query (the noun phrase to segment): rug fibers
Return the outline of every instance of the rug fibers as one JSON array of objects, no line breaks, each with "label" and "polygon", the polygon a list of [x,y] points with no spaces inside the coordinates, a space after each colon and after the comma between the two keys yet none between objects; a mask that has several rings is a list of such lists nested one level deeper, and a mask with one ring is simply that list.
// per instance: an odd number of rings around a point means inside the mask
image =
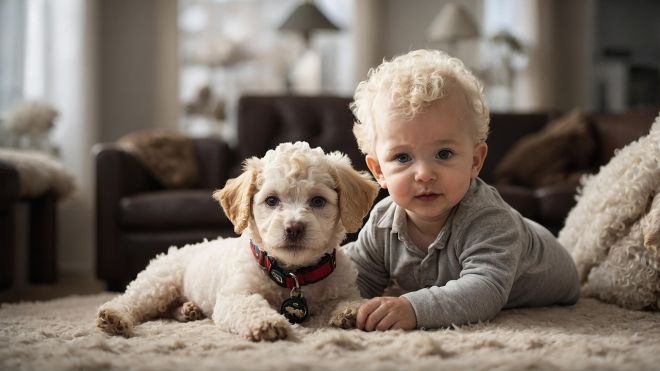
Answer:
[{"label": "rug fibers", "polygon": [[5,304],[0,305],[0,370],[297,370],[502,370],[539,369],[593,370],[660,370],[660,314],[656,312],[631,311],[583,297],[576,306],[504,310],[491,322],[431,331],[397,331],[374,333],[295,325],[293,339],[271,343],[254,343],[216,329],[210,320],[182,323],[166,320],[151,321],[137,327],[132,338],[106,336],[95,327],[95,310],[114,294],[105,293],[91,296],[75,296],[44,302]]}]

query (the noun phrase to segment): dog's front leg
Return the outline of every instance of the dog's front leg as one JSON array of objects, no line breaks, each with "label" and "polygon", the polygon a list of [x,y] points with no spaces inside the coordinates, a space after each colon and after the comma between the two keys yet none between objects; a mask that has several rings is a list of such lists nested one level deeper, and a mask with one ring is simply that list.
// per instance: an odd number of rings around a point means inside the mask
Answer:
[{"label": "dog's front leg", "polygon": [[286,318],[273,309],[265,298],[258,294],[240,295],[221,295],[217,300],[214,307],[212,318],[215,324],[221,328],[227,330],[232,333],[238,334],[252,341],[273,341],[287,338],[292,328]]}]

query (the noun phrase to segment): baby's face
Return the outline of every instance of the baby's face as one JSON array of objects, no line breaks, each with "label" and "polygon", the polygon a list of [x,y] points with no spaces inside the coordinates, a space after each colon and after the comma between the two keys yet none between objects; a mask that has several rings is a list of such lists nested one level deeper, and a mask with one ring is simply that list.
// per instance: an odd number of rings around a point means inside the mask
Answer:
[{"label": "baby's face", "polygon": [[379,97],[376,102],[375,125],[376,133],[375,154],[366,155],[368,166],[381,186],[387,189],[393,200],[407,211],[409,218],[414,222],[430,222],[442,227],[451,209],[466,195],[472,178],[477,176],[487,152],[486,143],[475,143],[469,124],[465,120],[465,102],[461,96],[449,95],[426,109],[411,120],[407,120],[390,115],[387,98]]}]

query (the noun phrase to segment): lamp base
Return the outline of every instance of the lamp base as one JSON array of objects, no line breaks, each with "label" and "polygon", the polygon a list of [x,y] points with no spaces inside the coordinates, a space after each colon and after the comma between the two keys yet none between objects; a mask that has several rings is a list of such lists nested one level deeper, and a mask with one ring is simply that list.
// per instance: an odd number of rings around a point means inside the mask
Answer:
[{"label": "lamp base", "polygon": [[321,59],[319,53],[310,48],[307,48],[299,60],[293,67],[290,72],[288,81],[290,84],[291,91],[298,94],[305,94],[312,95],[321,93]]}]

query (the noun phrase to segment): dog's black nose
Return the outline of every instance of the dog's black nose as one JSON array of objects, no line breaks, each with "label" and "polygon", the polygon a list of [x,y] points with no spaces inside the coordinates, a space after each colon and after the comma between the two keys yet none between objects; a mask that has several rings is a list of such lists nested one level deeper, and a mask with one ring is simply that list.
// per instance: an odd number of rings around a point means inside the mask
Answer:
[{"label": "dog's black nose", "polygon": [[293,241],[297,240],[301,238],[304,232],[304,224],[299,222],[288,222],[285,226],[286,239]]}]

